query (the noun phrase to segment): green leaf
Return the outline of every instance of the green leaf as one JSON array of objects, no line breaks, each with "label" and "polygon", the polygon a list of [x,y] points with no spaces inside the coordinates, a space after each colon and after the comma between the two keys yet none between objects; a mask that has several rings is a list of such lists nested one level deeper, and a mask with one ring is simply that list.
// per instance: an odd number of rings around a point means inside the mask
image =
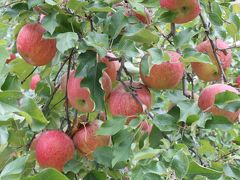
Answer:
[{"label": "green leaf", "polygon": [[84,37],[84,40],[87,45],[92,47],[95,48],[98,53],[101,57],[104,57],[106,55],[109,45],[109,40],[107,35],[106,34],[102,34],[95,32],[90,32],[86,37],[85,39]]},{"label": "green leaf", "polygon": [[161,115],[156,115],[153,120],[152,123],[153,121],[153,123],[159,130],[164,131],[172,131],[176,130],[178,125],[177,124],[177,120],[172,116],[168,114],[159,114]]},{"label": "green leaf", "polygon": [[149,148],[144,150],[143,150],[134,154],[133,160],[137,161],[145,159],[151,159],[157,156],[161,151],[160,149],[155,149]]},{"label": "green leaf", "polygon": [[67,33],[62,33],[58,34],[56,38],[57,40],[57,45],[56,43],[57,48],[62,54],[69,49],[74,48],[78,40],[78,35],[76,33],[72,32],[65,32]]},{"label": "green leaf", "polygon": [[124,36],[128,39],[130,39],[136,42],[144,43],[149,44],[150,44],[158,42],[159,38],[158,36],[151,31],[145,28],[143,28],[137,31],[138,32],[129,33],[125,33]]},{"label": "green leaf", "polygon": [[105,4],[99,2],[95,2],[89,6],[88,9],[89,11],[96,12],[111,12],[114,10],[110,7],[105,5]]},{"label": "green leaf", "polygon": [[[54,12],[54,11],[52,12],[43,18],[42,24],[45,29],[51,34],[53,34],[54,30],[55,32],[56,27],[58,27],[57,18],[58,12]],[[60,38],[62,38],[61,36]]]},{"label": "green leaf", "polygon": [[100,135],[113,135],[117,133],[122,129],[123,129],[126,119],[125,117],[115,117],[110,119],[109,119],[101,125],[101,127],[97,130],[97,134]]},{"label": "green leaf", "polygon": [[69,161],[68,160],[67,164],[64,165],[64,171],[65,173],[70,172],[72,172],[76,174],[80,171],[81,167],[81,165],[82,165],[80,161],[73,159]]},{"label": "green leaf", "polygon": [[199,119],[199,115],[198,115],[200,111],[199,106],[198,108],[197,102],[191,101],[181,101],[183,102],[179,102],[177,105],[180,109],[180,117],[179,121],[182,122],[186,122],[190,119],[191,122],[197,121]]},{"label": "green leaf", "polygon": [[212,119],[207,121],[205,125],[205,128],[212,129],[216,129],[216,128],[226,131],[226,130],[230,130],[233,126],[233,124],[228,120],[227,119],[227,118],[220,116],[213,116],[213,118]]},{"label": "green leaf", "polygon": [[132,134],[126,129],[124,130],[122,130],[116,134],[117,135],[112,136],[113,146],[113,153],[112,166],[113,166],[117,165],[115,164],[122,161],[127,161],[130,155],[131,151],[131,143],[132,145],[133,138]]},{"label": "green leaf", "polygon": [[222,174],[222,172],[214,170],[214,169],[207,168],[200,165],[196,162],[195,161],[191,161],[189,165],[189,168],[187,173],[187,177],[190,177],[188,178],[193,179],[195,176],[200,175],[208,177],[210,179],[215,179],[219,178]]},{"label": "green leaf", "polygon": [[45,169],[36,175],[31,177],[24,178],[24,180],[43,180],[41,179],[48,180],[55,180],[53,179],[60,180],[70,180],[67,177],[60,172],[54,169],[50,168],[46,169]]},{"label": "green leaf", "polygon": [[29,125],[31,126],[33,130],[38,131],[43,129],[48,123],[47,119],[45,117],[42,112],[38,107],[33,99],[26,97],[25,97],[22,102],[21,109],[29,115],[30,115],[33,121],[31,122],[33,123]]},{"label": "green leaf", "polygon": [[2,171],[0,175],[0,177],[2,180],[13,179],[19,179],[21,177],[21,173],[23,173],[26,162],[27,162],[28,156],[25,156],[18,158],[15,160],[7,164]]},{"label": "green leaf", "polygon": [[113,39],[114,39],[118,36],[122,29],[126,26],[127,22],[127,19],[125,15],[121,12],[118,12],[114,14],[111,18],[109,28],[109,33],[112,38]]},{"label": "green leaf", "polygon": [[4,150],[8,143],[8,138],[9,136],[8,131],[6,127],[1,127],[0,125],[0,153]]},{"label": "green leaf", "polygon": [[238,167],[235,167],[231,165],[227,164],[225,165],[224,166],[224,174],[229,177],[237,179],[239,179],[240,175],[240,171]]},{"label": "green leaf", "polygon": [[0,92],[0,114],[2,114],[2,115],[15,112],[19,112],[20,111],[18,107],[17,106],[18,102],[17,101],[22,97],[22,93],[18,91],[3,91],[5,92]]},{"label": "green leaf", "polygon": [[171,22],[176,18],[177,14],[171,11],[166,11],[164,12],[160,15],[159,20],[162,22],[167,22],[165,23]]},{"label": "green leaf", "polygon": [[104,172],[96,171],[98,170],[93,170],[87,174],[83,179],[84,180],[106,180],[107,178],[106,174]]},{"label": "green leaf", "polygon": [[176,176],[180,179],[182,179],[187,174],[189,166],[189,161],[187,157],[183,151],[181,150],[179,150],[174,156],[171,162],[171,167],[175,170]]},{"label": "green leaf", "polygon": [[105,95],[103,88],[102,90],[101,82],[100,84],[99,80],[102,76],[103,69],[105,68],[105,64],[101,63],[96,63],[95,66],[89,69],[88,72],[87,76],[85,76],[81,82],[81,86],[83,87],[87,87],[90,91],[91,98],[94,100],[95,104],[95,110],[104,110],[104,93]]},{"label": "green leaf", "polygon": [[190,28],[187,29],[180,31],[182,32],[177,33],[173,40],[174,40],[174,43],[177,48],[178,48],[182,46],[186,43],[190,43],[189,42],[192,38],[194,36],[199,32],[195,32]]},{"label": "green leaf", "polygon": [[225,92],[220,93],[216,95],[215,100],[215,105],[220,108],[223,109],[228,110],[226,111],[237,112],[240,108],[240,95],[238,95],[235,93],[229,91],[225,91]]},{"label": "green leaf", "polygon": [[223,20],[215,13],[209,13],[209,18],[212,23],[217,26],[222,26],[223,24]]},{"label": "green leaf", "polygon": [[112,167],[113,152],[111,148],[112,147],[98,147],[94,152],[93,154],[94,160],[98,163],[103,165],[107,167]]}]

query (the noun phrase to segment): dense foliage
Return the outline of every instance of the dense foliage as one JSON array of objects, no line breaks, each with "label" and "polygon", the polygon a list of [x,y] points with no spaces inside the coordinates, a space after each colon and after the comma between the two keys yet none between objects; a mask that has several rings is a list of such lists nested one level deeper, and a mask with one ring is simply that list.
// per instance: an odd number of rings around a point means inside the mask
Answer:
[{"label": "dense foliage", "polygon": [[[159,0],[130,0],[126,1],[112,0],[0,0],[0,164],[0,180],[15,179],[96,179],[100,180],[111,179],[155,180],[164,179],[192,179],[196,180],[211,179],[240,179],[240,132],[239,117],[232,119],[202,111],[198,105],[198,97],[203,89],[217,83],[229,84],[239,91],[240,84],[235,83],[240,71],[240,55],[239,51],[240,31],[240,4],[229,0],[200,0],[201,13],[191,21],[181,24],[173,24],[176,13],[160,7]],[[74,158],[67,162],[61,172],[61,168],[42,168],[36,160],[35,147],[30,147],[42,131],[60,129],[74,139],[75,149]],[[32,38],[20,47],[16,42],[20,31],[24,25],[39,22],[45,30],[44,39],[56,39],[56,47],[38,49],[37,56],[40,62],[45,60],[50,53],[56,52],[54,59],[45,66],[34,66],[28,63],[22,52],[26,46],[33,52],[35,42]],[[148,75],[153,65],[169,62],[172,56],[168,51],[179,52],[173,57],[184,64],[175,69],[164,67],[162,76],[170,77],[167,81],[177,81],[170,85],[156,85],[157,79],[148,84],[143,76]],[[232,63],[221,74],[218,64],[196,47],[202,42],[210,39],[221,54],[220,58],[232,51]],[[233,112],[240,111],[240,95],[226,90],[216,96],[215,103],[217,107]],[[191,65],[198,62],[204,63],[216,71],[213,78],[207,82],[195,74]],[[103,56],[118,64],[118,69],[113,76],[104,78],[106,63],[100,60]],[[88,154],[86,149],[81,149],[87,137],[86,133],[77,130],[91,129],[87,148],[95,152]],[[215,39],[221,39],[229,46],[219,47]],[[141,86],[137,83],[144,83],[149,86],[150,91]],[[95,131],[99,135],[106,136],[104,140],[91,133]],[[83,93],[85,98],[74,103]],[[96,124],[96,118],[105,122]],[[104,83],[112,82],[110,87]],[[75,80],[75,76],[83,79]],[[107,143],[111,135],[111,143]],[[52,155],[52,149],[47,148]],[[87,102],[87,107],[82,105]],[[141,78],[139,71],[141,67]],[[161,75],[154,78],[159,79]],[[202,77],[208,79],[212,77]]]}]

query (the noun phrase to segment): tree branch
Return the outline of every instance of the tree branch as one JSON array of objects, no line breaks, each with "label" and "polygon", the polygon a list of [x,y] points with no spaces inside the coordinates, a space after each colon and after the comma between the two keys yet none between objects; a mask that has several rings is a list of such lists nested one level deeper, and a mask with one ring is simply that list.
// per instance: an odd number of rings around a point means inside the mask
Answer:
[{"label": "tree branch", "polygon": [[25,78],[21,81],[21,84],[23,84],[35,71],[38,67],[37,65]]},{"label": "tree branch", "polygon": [[221,81],[223,82],[227,82],[227,79],[223,68],[222,63],[219,58],[216,52],[216,50],[217,50],[215,45],[213,41],[210,37],[210,32],[208,26],[201,13],[199,14],[201,15],[199,15],[202,22],[203,26],[205,30],[205,33],[211,45],[214,56],[217,62],[218,67],[220,71],[221,77]]}]

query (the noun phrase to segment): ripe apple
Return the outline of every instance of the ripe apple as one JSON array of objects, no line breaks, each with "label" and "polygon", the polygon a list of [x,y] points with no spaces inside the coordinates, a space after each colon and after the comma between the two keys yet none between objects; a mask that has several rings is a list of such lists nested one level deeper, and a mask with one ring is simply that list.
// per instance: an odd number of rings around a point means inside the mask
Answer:
[{"label": "ripe apple", "polygon": [[40,166],[44,168],[49,167],[57,169],[57,170],[62,171],[64,166],[67,162],[73,158],[74,152],[74,145],[72,140],[65,133],[58,130],[51,130],[49,131],[43,132],[38,139],[36,146],[36,158]]},{"label": "ripe apple", "polygon": [[12,55],[11,53],[9,59],[6,60],[7,65],[8,64],[12,61],[16,59],[16,55],[12,53]]},{"label": "ripe apple", "polygon": [[96,132],[101,125],[102,123],[102,121],[98,120],[94,120],[94,121],[81,127],[75,135],[74,134],[73,141],[76,147],[80,153],[81,154],[85,156],[89,159],[92,159],[92,155],[94,151],[97,147],[106,146],[108,146],[110,141],[110,136],[105,136],[97,135]]},{"label": "ripe apple", "polygon": [[239,75],[236,80],[237,86],[240,87],[240,75]]},{"label": "ripe apple", "polygon": [[75,71],[72,71],[70,74],[68,83],[67,84],[67,95],[70,105],[79,111],[82,112],[91,112],[94,110],[94,106],[95,106],[94,102],[91,98],[89,89],[85,87],[81,87],[81,85],[80,84],[83,78],[81,77],[75,77]]},{"label": "ripe apple", "polygon": [[233,93],[239,94],[239,92],[234,88],[228,85],[222,84],[213,84],[215,85],[211,85],[202,90],[202,91],[199,97],[198,104],[198,105],[203,111],[210,112],[214,115],[219,116],[223,116],[230,120],[231,122],[235,122],[237,119],[240,113],[240,109],[236,112],[232,112],[222,109],[219,108],[214,105],[216,95],[223,92],[228,91],[235,92]]},{"label": "ripe apple", "polygon": [[[152,129],[152,125],[147,122],[149,121],[144,120],[140,122],[138,126],[138,128],[141,128],[142,133],[148,133],[149,136],[150,134]],[[130,122],[131,121],[134,119],[138,118],[138,116],[131,116],[127,118],[126,124],[128,125]]]},{"label": "ripe apple", "polygon": [[180,24],[186,23],[193,20],[194,19],[199,15],[201,11],[200,6],[198,2],[198,0],[160,0],[160,5],[161,7],[170,11],[176,14],[176,16],[174,20],[173,19],[173,23]]},{"label": "ripe apple", "polygon": [[105,92],[105,100],[107,99],[111,92],[112,88],[112,82],[110,78],[106,72],[103,72],[101,80],[102,84],[101,82],[102,86],[102,88]]},{"label": "ripe apple", "polygon": [[117,58],[116,57],[115,55],[111,53],[107,53],[107,56],[106,56],[102,58],[101,59],[100,61],[104,63],[105,63],[106,67],[105,72],[107,73],[110,78],[112,82],[112,83],[116,82],[117,72],[119,69],[121,65],[119,61],[109,61],[111,60],[107,57]]},{"label": "ripe apple", "polygon": [[[200,79],[207,82],[211,81],[215,81],[220,79],[220,71],[217,64],[217,60],[215,59],[211,45],[208,39],[198,45],[196,48],[199,52],[208,54],[212,62],[216,67],[216,68],[206,63],[197,62],[193,62],[191,63],[193,71],[194,72],[196,73],[199,78]],[[222,64],[223,69],[225,70],[230,67],[232,60],[232,53],[231,49],[229,49],[225,51],[216,51],[218,57]],[[218,38],[215,42],[216,48],[220,49],[224,49],[229,47],[223,40],[219,39]]]},{"label": "ripe apple", "polygon": [[33,76],[32,77],[29,87],[30,85],[30,89],[35,90],[39,81],[41,81],[41,78],[39,74],[36,74]]},{"label": "ripe apple", "polygon": [[159,64],[155,64],[152,66],[150,70],[149,75],[144,75],[142,71],[142,67],[141,67],[144,60],[144,58],[141,62],[140,69],[140,75],[142,80],[144,84],[150,88],[157,89],[155,90],[166,89],[170,89],[176,87],[180,81],[183,75],[184,69],[184,65],[180,61],[180,54],[176,53],[177,52],[168,51],[167,53],[170,57],[170,61],[167,62],[163,62]]},{"label": "ripe apple", "polygon": [[23,26],[19,32],[16,42],[17,49],[19,53],[26,62],[32,65],[36,66],[40,66],[45,65],[52,61],[56,53],[56,40],[54,39],[43,39],[43,35],[45,31],[45,30],[41,25],[40,23],[37,23],[33,24],[27,24]]},{"label": "ripe apple", "polygon": [[35,151],[36,150],[36,146],[38,142],[39,136],[40,138],[41,133],[39,133],[39,135],[38,133],[32,141],[30,146],[30,150],[34,150]]},{"label": "ripe apple", "polygon": [[[126,91],[124,86],[120,83],[111,93],[109,97],[108,102],[109,109],[112,115],[115,116],[133,116],[143,112],[143,108],[140,104],[130,93]],[[133,82],[132,86],[136,87],[135,93],[136,93],[138,97],[142,102],[148,109],[151,107],[151,101],[152,101],[150,92],[147,87],[146,87],[142,84],[137,82]],[[128,84],[129,86],[129,82],[125,82],[127,86]]]}]

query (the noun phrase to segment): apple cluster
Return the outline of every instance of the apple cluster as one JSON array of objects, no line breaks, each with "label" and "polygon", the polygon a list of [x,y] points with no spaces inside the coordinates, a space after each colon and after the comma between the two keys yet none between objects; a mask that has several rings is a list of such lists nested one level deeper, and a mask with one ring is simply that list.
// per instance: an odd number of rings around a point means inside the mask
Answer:
[{"label": "apple cluster", "polygon": [[[149,89],[160,90],[172,89],[179,85],[185,71],[184,65],[181,61],[181,54],[173,51],[164,52],[169,56],[169,60],[149,66],[149,73],[145,73],[143,70],[146,58],[142,58],[139,68],[139,76],[142,82],[130,82],[118,83],[116,79],[121,63],[118,61],[111,61],[110,58],[117,58],[114,54],[110,52],[104,57],[100,57],[98,60],[106,65],[102,75],[101,82],[102,88],[105,92],[105,98],[109,111],[113,117],[122,116],[128,118],[128,123],[132,118],[137,118],[139,114],[144,113],[145,109],[151,110],[152,101],[151,92]],[[111,137],[97,135],[96,132],[103,122],[99,120],[95,120],[90,123],[83,123],[71,139],[68,135],[61,131],[57,130],[52,130],[46,131],[38,135],[34,140],[31,148],[36,150],[36,158],[41,167],[52,167],[62,171],[65,164],[74,157],[74,145],[78,151],[89,159],[92,159],[92,154],[97,147],[108,146],[111,142]],[[40,23],[25,24],[19,32],[16,43],[18,52],[25,61],[34,66],[42,66],[51,62],[55,55],[57,50],[56,45],[56,39],[47,39],[43,38],[45,30]],[[82,113],[89,113],[95,111],[95,103],[91,98],[89,89],[81,86],[82,77],[75,77],[75,70],[72,70],[69,75],[69,80],[66,73],[62,78],[60,89],[64,91],[67,90],[67,97],[72,108],[77,110]],[[210,112],[214,115],[226,117],[229,121],[234,122],[238,119],[240,111],[232,112],[222,109],[214,105],[215,97],[218,94],[225,91],[230,91],[237,94],[240,94],[236,89],[228,85],[222,84],[214,84],[203,89],[199,96],[198,103],[199,107],[205,112]],[[198,0],[186,0],[182,1],[176,0],[160,0],[160,6],[176,15],[172,22],[178,24],[182,24],[191,21],[197,17],[201,10]],[[200,80],[207,82],[216,81],[220,79],[220,69],[216,67],[217,61],[215,57],[209,40],[205,40],[199,44],[196,48],[198,52],[207,54],[211,60],[213,65],[201,62],[191,62],[193,72],[197,75]],[[232,59],[232,53],[227,43],[218,38],[215,42],[217,50],[217,55],[225,71],[230,67]],[[145,8],[145,14],[140,14],[136,11],[128,8],[125,14],[127,16],[134,16],[140,21],[145,24],[151,24],[151,17],[149,11]],[[30,88],[34,90],[37,84],[41,80],[40,76],[37,74],[32,77]],[[142,121],[140,125],[143,131],[151,133],[151,125],[146,121]],[[132,87],[135,94],[141,102],[137,101],[128,90],[126,87]],[[117,4],[115,7],[123,6],[123,4]],[[240,84],[239,77],[236,83]],[[113,89],[113,84],[118,84],[116,85]]]}]

